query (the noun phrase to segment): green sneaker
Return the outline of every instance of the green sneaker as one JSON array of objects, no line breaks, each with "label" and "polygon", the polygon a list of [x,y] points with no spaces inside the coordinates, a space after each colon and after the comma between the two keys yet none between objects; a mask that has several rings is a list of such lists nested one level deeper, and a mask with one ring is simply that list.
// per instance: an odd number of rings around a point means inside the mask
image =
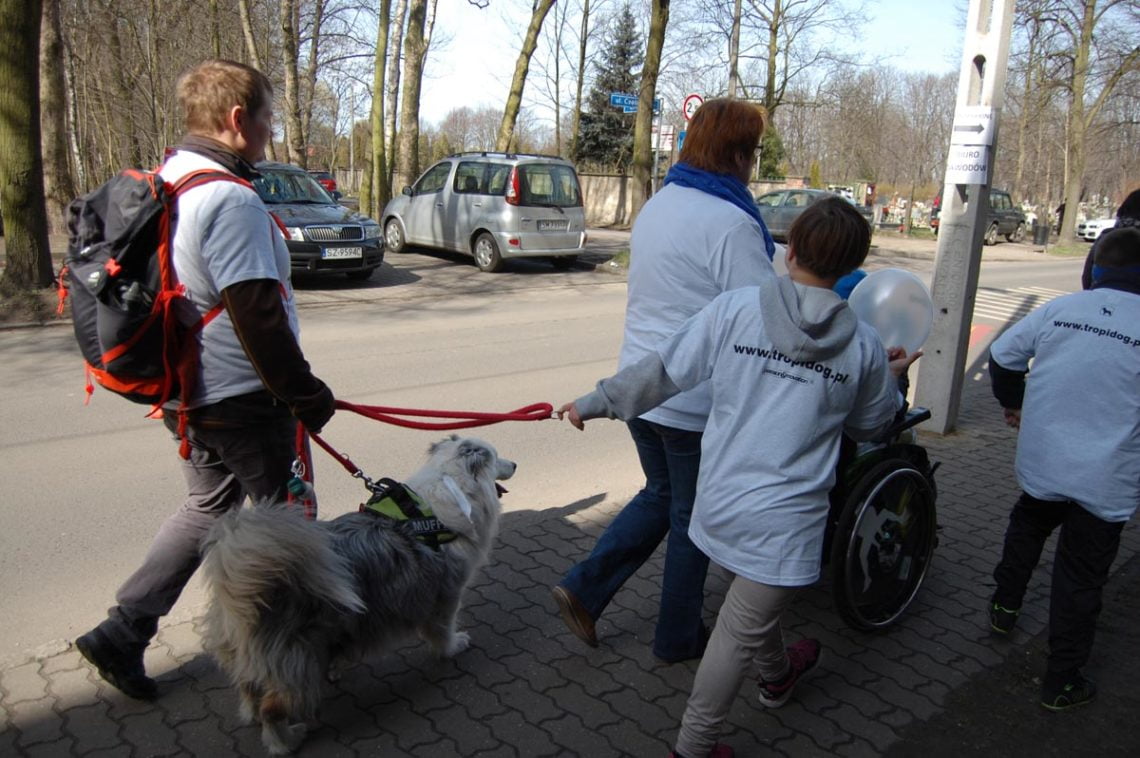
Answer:
[{"label": "green sneaker", "polygon": [[1096,694],[1095,684],[1078,673],[1073,680],[1058,686],[1051,686],[1047,683],[1043,686],[1042,691],[1041,705],[1048,710],[1056,712],[1068,710],[1075,707],[1087,704],[1093,700]]},{"label": "green sneaker", "polygon": [[1004,636],[1008,636],[1015,626],[1021,609],[1008,609],[995,602],[992,602],[989,610],[990,620],[990,626],[992,633]]}]

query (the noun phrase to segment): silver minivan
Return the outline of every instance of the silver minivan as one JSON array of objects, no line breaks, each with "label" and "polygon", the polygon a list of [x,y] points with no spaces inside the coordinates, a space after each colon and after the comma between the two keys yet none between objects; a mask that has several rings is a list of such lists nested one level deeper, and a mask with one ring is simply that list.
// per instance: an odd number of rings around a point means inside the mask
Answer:
[{"label": "silver minivan", "polygon": [[385,243],[390,252],[401,253],[408,244],[439,248],[471,254],[480,270],[492,273],[501,269],[505,259],[517,257],[548,257],[556,268],[568,268],[583,250],[586,242],[585,221],[580,184],[572,163],[554,156],[491,152],[466,152],[449,156],[432,165],[409,187],[389,202],[382,213]]}]

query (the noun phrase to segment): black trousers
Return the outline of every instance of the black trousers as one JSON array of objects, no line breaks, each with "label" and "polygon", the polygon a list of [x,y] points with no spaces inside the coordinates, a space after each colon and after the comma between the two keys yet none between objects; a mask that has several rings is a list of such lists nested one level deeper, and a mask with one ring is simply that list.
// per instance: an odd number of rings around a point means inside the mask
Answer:
[{"label": "black trousers", "polygon": [[1049,653],[1046,678],[1049,684],[1066,683],[1088,661],[1093,645],[1097,618],[1102,606],[1102,591],[1117,553],[1124,522],[1105,522],[1073,501],[1043,501],[1023,492],[1012,512],[1006,533],[1002,557],[994,572],[997,585],[992,601],[1010,609],[1020,609],[1031,574],[1038,563],[1045,542],[1056,527],[1061,527],[1054,563],[1050,604]]}]

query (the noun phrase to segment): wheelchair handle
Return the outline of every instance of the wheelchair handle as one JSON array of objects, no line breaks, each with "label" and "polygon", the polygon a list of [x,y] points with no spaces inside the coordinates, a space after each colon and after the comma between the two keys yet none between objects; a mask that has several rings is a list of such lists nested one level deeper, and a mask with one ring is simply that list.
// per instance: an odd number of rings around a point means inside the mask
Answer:
[{"label": "wheelchair handle", "polygon": [[903,418],[895,423],[873,441],[876,442],[887,443],[894,439],[904,431],[917,425],[931,418],[931,410],[921,407],[913,407],[907,411]]}]

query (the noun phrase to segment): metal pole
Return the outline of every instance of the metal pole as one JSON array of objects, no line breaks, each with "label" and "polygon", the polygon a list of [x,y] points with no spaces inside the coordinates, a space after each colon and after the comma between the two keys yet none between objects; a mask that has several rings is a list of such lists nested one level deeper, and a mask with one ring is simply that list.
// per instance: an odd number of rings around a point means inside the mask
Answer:
[{"label": "metal pole", "polygon": [[657,191],[659,158],[663,139],[662,128],[662,121],[664,105],[657,114],[657,144],[654,150],[652,193],[655,195]]},{"label": "metal pole", "polygon": [[[966,34],[958,88],[954,130],[948,158],[932,292],[935,310],[932,332],[925,345],[916,386],[916,404],[930,408],[933,417],[926,428],[944,435],[954,429],[959,409],[989,201],[1012,26],[1014,0],[971,0],[967,17]],[[965,123],[967,112],[987,116],[992,121],[991,144],[971,145],[968,140],[976,125]],[[967,173],[972,181],[958,184]]]}]

